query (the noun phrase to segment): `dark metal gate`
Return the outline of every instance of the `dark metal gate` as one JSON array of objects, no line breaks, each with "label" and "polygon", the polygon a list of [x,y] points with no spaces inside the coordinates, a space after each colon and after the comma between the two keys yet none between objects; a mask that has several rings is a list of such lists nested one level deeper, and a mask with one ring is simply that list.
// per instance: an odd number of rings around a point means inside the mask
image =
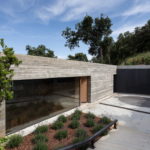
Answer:
[{"label": "dark metal gate", "polygon": [[114,77],[114,92],[121,93],[128,93],[139,94],[143,94],[150,95],[150,67],[149,65],[147,66],[144,65],[140,66],[119,66],[117,70],[117,73]]}]

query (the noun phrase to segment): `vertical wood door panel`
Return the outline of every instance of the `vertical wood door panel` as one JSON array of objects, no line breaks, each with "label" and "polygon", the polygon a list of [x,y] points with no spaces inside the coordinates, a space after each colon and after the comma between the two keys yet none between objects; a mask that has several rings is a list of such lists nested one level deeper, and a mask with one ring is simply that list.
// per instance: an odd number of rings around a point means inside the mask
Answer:
[{"label": "vertical wood door panel", "polygon": [[81,103],[85,103],[88,102],[88,78],[86,77],[81,77],[80,80],[80,101]]}]

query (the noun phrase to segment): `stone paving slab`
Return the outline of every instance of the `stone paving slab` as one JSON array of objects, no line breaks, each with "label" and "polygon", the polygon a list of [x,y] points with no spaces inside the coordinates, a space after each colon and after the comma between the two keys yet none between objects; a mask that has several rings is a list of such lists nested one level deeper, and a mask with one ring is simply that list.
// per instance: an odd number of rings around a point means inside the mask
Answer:
[{"label": "stone paving slab", "polygon": [[[119,129],[115,131],[113,131],[108,135],[104,137],[95,144],[95,150],[149,150],[150,148],[150,134],[144,133],[140,131],[133,128],[131,128],[124,126],[119,126]],[[90,150],[92,149],[87,149]]]},{"label": "stone paving slab", "polygon": [[107,104],[121,107],[132,109],[141,111],[150,113],[150,96],[146,96],[142,95],[142,96],[135,95],[119,94],[115,96],[102,102],[103,104]]}]

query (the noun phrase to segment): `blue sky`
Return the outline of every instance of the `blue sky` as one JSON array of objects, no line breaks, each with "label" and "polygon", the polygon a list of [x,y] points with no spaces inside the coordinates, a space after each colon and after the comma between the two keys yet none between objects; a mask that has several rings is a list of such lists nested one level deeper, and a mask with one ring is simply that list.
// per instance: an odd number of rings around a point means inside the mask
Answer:
[{"label": "blue sky", "polygon": [[[40,44],[44,44],[48,48],[52,49],[59,58],[66,58],[68,54],[74,54],[78,52],[82,52],[87,53],[88,46],[81,43],[81,46],[71,51],[66,47],[64,46],[65,40],[61,35],[62,31],[68,26],[74,29],[74,25],[82,19],[86,14],[90,15],[94,17],[99,17],[101,13],[110,17],[112,21],[113,26],[112,27],[113,32],[112,35],[115,39],[121,33],[127,31],[132,31],[135,27],[144,25],[150,18],[150,0],[0,0],[0,38],[4,38],[7,45],[14,48],[15,52],[19,54],[26,54],[25,45],[37,46]],[[92,56],[88,55],[89,59]]]}]

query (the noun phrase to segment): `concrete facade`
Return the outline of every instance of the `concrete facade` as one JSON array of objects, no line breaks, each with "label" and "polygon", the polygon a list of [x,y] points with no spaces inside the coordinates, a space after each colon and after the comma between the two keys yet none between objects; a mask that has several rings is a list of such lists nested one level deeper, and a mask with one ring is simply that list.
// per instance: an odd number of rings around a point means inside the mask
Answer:
[{"label": "concrete facade", "polygon": [[92,102],[109,95],[113,93],[113,82],[114,74],[116,74],[116,69],[117,67],[113,65],[109,65],[93,63],[76,61],[67,60],[51,58],[39,57],[35,56],[23,55],[17,55],[17,56],[21,61],[22,59],[22,63],[19,67],[15,68],[12,68],[15,70],[15,74],[13,78],[15,80],[37,79],[55,78],[64,77],[76,77],[89,76],[91,79],[91,95],[90,102]]},{"label": "concrete facade", "polygon": [[0,105],[0,137],[6,136],[5,135],[6,128],[5,123],[6,121],[5,120],[6,116],[5,118],[6,115],[5,110],[5,101],[3,101]]},{"label": "concrete facade", "polygon": [[[18,59],[22,61],[22,64],[17,67],[12,67],[13,70],[14,68],[15,74],[12,80],[18,80],[39,79],[57,78],[64,77],[82,77],[86,76],[90,78],[89,83],[90,86],[88,90],[89,91],[88,95],[89,99],[89,102],[93,102],[104,98],[113,94],[113,82],[114,74],[116,74],[116,69],[117,67],[113,65],[109,65],[93,63],[76,61],[67,60],[51,58],[33,56],[25,55],[15,55],[19,58]],[[5,107],[4,102],[0,108],[0,132],[1,136],[4,135],[5,127],[5,119],[4,121],[5,115]]]}]

